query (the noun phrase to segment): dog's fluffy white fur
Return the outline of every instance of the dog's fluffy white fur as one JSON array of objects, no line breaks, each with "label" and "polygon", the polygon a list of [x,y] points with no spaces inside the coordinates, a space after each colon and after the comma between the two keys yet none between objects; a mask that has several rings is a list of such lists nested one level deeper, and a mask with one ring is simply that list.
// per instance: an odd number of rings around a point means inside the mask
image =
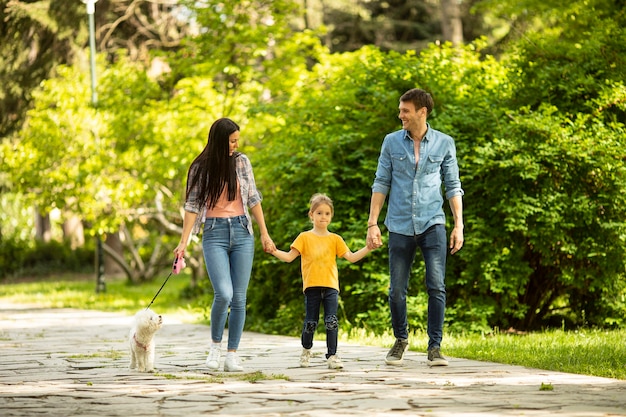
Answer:
[{"label": "dog's fluffy white fur", "polygon": [[129,369],[136,369],[140,372],[153,372],[155,359],[155,346],[154,335],[161,327],[163,322],[162,316],[149,309],[145,309],[136,313],[129,335],[129,342],[131,359]]}]

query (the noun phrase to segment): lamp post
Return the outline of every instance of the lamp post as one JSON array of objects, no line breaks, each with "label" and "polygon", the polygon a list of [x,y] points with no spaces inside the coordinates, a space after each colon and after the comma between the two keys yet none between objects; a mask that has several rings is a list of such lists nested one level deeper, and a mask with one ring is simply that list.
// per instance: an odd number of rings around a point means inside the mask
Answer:
[{"label": "lamp post", "polygon": [[[96,78],[96,59],[95,36],[95,20],[94,16],[95,12],[95,3],[99,0],[80,0],[87,5],[87,12],[89,20],[89,33],[90,55],[91,83],[91,89],[92,93],[91,100],[94,109],[97,105]],[[106,291],[106,286],[104,278],[104,255],[101,237],[97,233],[96,240],[96,244],[97,244],[95,257],[96,275],[97,282],[96,287],[96,292],[98,293]]]},{"label": "lamp post", "polygon": [[95,11],[95,3],[99,0],[80,0],[87,5],[87,12],[89,20],[89,32],[90,54],[91,79],[92,99],[92,105],[97,106],[96,77],[95,68],[96,70],[95,57],[96,53],[95,46],[95,21],[94,17]]}]

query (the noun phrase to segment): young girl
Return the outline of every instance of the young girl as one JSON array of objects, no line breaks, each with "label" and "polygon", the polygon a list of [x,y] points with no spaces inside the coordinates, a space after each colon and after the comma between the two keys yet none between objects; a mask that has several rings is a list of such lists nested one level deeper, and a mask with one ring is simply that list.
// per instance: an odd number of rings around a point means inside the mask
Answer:
[{"label": "young girl", "polygon": [[310,201],[309,217],[313,224],[313,229],[300,234],[292,244],[289,252],[276,249],[268,251],[277,258],[285,262],[291,262],[301,254],[301,266],[306,315],[301,338],[303,349],[300,360],[300,367],[309,367],[314,334],[319,320],[320,305],[324,305],[324,320],[327,338],[327,352],[326,357],[329,369],[340,369],[344,366],[336,353],[338,336],[338,320],[337,316],[339,287],[336,257],[342,257],[350,262],[354,263],[360,260],[372,250],[366,246],[354,253],[349,249],[341,236],[327,231],[334,213],[333,202],[329,197],[323,194],[314,194]]}]

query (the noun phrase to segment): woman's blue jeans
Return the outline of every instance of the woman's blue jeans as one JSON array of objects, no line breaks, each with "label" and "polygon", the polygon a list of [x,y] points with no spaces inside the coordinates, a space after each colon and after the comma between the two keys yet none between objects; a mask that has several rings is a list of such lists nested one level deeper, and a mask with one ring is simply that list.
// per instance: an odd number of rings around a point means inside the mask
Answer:
[{"label": "woman's blue jeans", "polygon": [[247,288],[249,283],[254,255],[254,236],[250,234],[247,228],[248,220],[244,215],[236,217],[228,218],[207,218],[204,225],[202,245],[206,268],[214,291],[214,297],[211,309],[211,336],[213,342],[221,342],[225,326],[228,318],[228,350],[237,350],[245,324]]},{"label": "woman's blue jeans", "polygon": [[445,276],[447,249],[447,240],[445,226],[441,224],[432,226],[420,235],[408,236],[390,232],[388,241],[390,273],[389,302],[394,336],[399,339],[408,339],[407,304],[407,297],[409,280],[417,249],[421,250],[425,265],[425,279],[428,296],[428,308],[427,331],[429,337],[428,350],[440,346],[442,339],[446,299]]},{"label": "woman's blue jeans", "polygon": [[310,287],[305,290],[304,295],[305,307],[306,315],[301,338],[302,346],[307,349],[311,349],[313,345],[313,339],[319,320],[320,306],[323,305],[324,309],[324,321],[326,329],[327,359],[331,356],[336,354],[338,341],[338,320],[337,316],[338,306],[338,292],[336,289],[324,287]]}]

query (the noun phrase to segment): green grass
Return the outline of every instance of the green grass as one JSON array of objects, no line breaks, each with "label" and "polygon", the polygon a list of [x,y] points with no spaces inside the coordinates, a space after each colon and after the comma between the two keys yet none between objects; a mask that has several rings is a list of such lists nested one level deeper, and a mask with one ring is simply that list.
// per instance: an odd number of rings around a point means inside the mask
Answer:
[{"label": "green grass", "polygon": [[[575,331],[566,331],[558,329],[524,334],[512,334],[495,332],[489,335],[471,334],[445,334],[442,346],[442,353],[451,357],[493,362],[563,372],[604,377],[626,380],[626,329],[610,330],[587,329]],[[394,339],[391,334],[375,335],[359,329],[352,329],[348,335],[343,335],[343,341],[379,346],[392,346]],[[415,332],[410,336],[411,350],[425,352],[427,348],[428,336],[423,332]]]},{"label": "green grass", "polygon": [[83,354],[71,355],[67,358],[74,359],[84,359],[103,358],[107,358],[116,360],[125,357],[126,351],[123,352],[118,350],[110,349],[112,350],[101,352],[97,352],[90,354]]},{"label": "green grass", "polygon": [[565,372],[622,379],[626,379],[626,329],[614,330],[585,329],[576,331],[566,331],[557,329],[520,335],[496,333],[490,336],[472,335],[450,336],[445,345],[446,351],[449,355],[473,359]]},{"label": "green grass", "polygon": [[[575,331],[566,331],[558,329],[524,334],[511,334],[495,332],[489,335],[471,334],[445,334],[442,348],[443,354],[453,357],[495,362],[549,370],[613,378],[626,380],[626,329],[608,330],[587,329]],[[125,280],[106,280],[107,292],[97,294],[95,278],[89,280],[79,279],[69,276],[30,282],[0,284],[0,299],[14,303],[35,304],[42,307],[90,309],[131,314],[148,305],[166,278],[154,282],[133,286],[127,284]],[[156,311],[189,323],[206,323],[207,314],[201,300],[184,300],[179,295],[189,284],[189,277],[182,274],[170,278],[152,306]],[[339,332],[343,342],[387,347],[392,345],[394,340],[390,333],[375,335],[360,329]],[[411,350],[425,351],[428,337],[422,332],[416,332],[411,337]]]},{"label": "green grass", "polygon": [[179,375],[159,373],[155,373],[155,376],[159,376],[168,379],[178,379],[204,381],[210,383],[224,383],[225,380],[237,380],[255,383],[259,381],[278,380],[289,380],[288,376],[280,374],[265,374],[259,371],[248,373],[225,373],[214,376],[194,375]]},{"label": "green grass", "polygon": [[[105,280],[106,292],[96,293],[96,282],[95,275],[92,280],[78,279],[74,276],[66,276],[44,279],[31,282],[13,283],[0,283],[0,299],[16,303],[35,304],[42,307],[55,308],[71,308],[97,310],[133,314],[138,310],[148,306],[168,275],[161,279],[150,283],[145,283],[138,285],[129,285],[125,279]],[[180,294],[189,284],[190,280],[188,275],[181,274],[177,276],[172,275],[155,300],[151,307],[160,313],[174,316],[182,321],[200,323],[205,321],[204,309],[198,300],[189,300],[181,299]]]}]

